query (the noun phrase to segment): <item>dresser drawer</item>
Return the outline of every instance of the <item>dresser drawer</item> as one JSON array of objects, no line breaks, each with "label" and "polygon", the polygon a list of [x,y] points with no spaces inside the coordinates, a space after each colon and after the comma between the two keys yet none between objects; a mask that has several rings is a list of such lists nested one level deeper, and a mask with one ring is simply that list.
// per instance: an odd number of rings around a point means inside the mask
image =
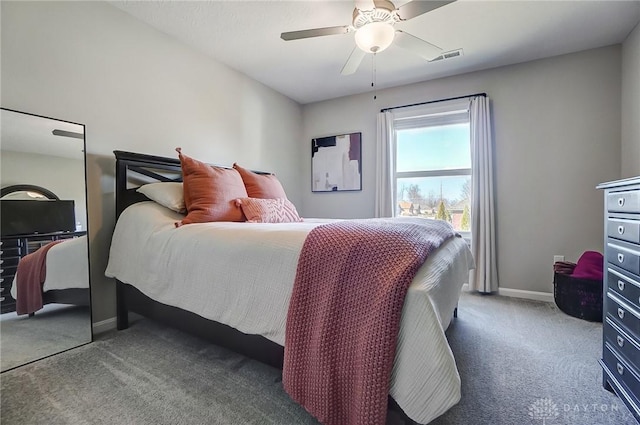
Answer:
[{"label": "dresser drawer", "polygon": [[5,279],[5,281],[9,278],[13,279],[13,276],[16,274],[17,270],[17,265],[11,265],[5,266],[4,264],[0,266],[0,277]]},{"label": "dresser drawer", "polygon": [[0,260],[0,267],[5,269],[8,267],[17,267],[18,263],[19,263],[20,257],[2,257]]},{"label": "dresser drawer", "polygon": [[628,363],[636,368],[636,370],[640,370],[640,343],[620,328],[607,317],[604,324],[604,334],[605,338],[616,351],[623,356]]},{"label": "dresser drawer", "polygon": [[615,348],[608,343],[605,343],[605,348],[603,354],[603,359],[605,363],[619,382],[621,382],[631,393],[636,394],[640,393],[640,378],[636,369],[630,366],[628,362],[622,359],[620,355]]},{"label": "dresser drawer", "polygon": [[609,290],[613,291],[627,300],[634,307],[640,311],[640,279],[636,276],[631,275],[627,272],[611,267],[608,267],[607,272],[607,282]]},{"label": "dresser drawer", "polygon": [[640,190],[636,189],[636,190],[613,192],[608,193],[607,198],[607,211],[612,212],[631,212],[631,213],[640,211]]},{"label": "dresser drawer", "polygon": [[20,247],[20,239],[3,239],[1,243],[1,250],[6,251],[7,249],[16,248]]},{"label": "dresser drawer", "polygon": [[625,270],[637,275],[640,274],[640,246],[631,244],[623,241],[618,241],[609,237],[606,250],[606,257],[608,262]]},{"label": "dresser drawer", "polygon": [[5,259],[5,260],[9,258],[20,258],[21,256],[21,248],[19,247],[13,247],[9,248],[3,247],[2,251],[0,251],[0,258]]},{"label": "dresser drawer", "polygon": [[607,223],[607,234],[609,237],[618,239],[638,244],[640,241],[640,220],[631,220],[616,218],[608,218]]},{"label": "dresser drawer", "polygon": [[[0,286],[11,286],[15,277],[15,270],[9,270],[8,272],[4,271],[0,276]],[[13,273],[9,273],[12,271],[13,271]]]},{"label": "dresser drawer", "polygon": [[9,295],[3,295],[5,296],[0,296],[0,313],[4,314],[5,313],[14,312],[16,309],[16,301]]},{"label": "dresser drawer", "polygon": [[3,297],[5,302],[8,302],[15,301],[11,295],[11,285],[7,286],[4,286],[0,288],[0,296],[2,299]]},{"label": "dresser drawer", "polygon": [[632,336],[636,337],[640,336],[640,312],[634,309],[631,305],[609,291],[607,294],[606,307],[606,313],[605,317],[609,317],[616,325],[621,326],[621,328],[628,331]]}]

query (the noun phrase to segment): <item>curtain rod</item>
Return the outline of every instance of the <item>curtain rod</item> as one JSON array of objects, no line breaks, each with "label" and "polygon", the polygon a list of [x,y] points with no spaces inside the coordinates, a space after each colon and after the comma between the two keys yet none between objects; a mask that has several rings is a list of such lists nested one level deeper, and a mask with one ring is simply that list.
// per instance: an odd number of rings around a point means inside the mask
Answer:
[{"label": "curtain rod", "polygon": [[441,102],[461,99],[479,96],[485,97],[488,95],[485,93],[476,93],[476,94],[454,97],[436,100],[422,102],[386,108],[381,109],[380,112],[385,112],[390,110],[403,108],[422,105]]}]

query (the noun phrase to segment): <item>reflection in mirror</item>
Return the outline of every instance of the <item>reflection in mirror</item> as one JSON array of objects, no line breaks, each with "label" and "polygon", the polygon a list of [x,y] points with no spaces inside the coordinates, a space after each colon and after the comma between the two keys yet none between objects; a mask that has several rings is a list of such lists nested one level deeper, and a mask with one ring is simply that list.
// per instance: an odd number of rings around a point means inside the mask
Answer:
[{"label": "reflection in mirror", "polygon": [[86,187],[85,178],[84,129],[83,125],[0,108],[0,238],[0,287],[0,371],[4,371],[92,341],[88,256]]}]

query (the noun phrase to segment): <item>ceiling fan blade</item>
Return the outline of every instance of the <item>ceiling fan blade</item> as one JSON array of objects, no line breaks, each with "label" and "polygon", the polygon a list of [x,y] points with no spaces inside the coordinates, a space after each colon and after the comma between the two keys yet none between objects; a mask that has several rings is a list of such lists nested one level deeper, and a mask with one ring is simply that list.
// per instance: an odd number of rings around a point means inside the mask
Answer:
[{"label": "ceiling fan blade", "polygon": [[337,26],[333,27],[319,28],[314,29],[285,32],[281,33],[281,38],[286,41],[315,37],[322,36],[344,34],[350,32],[350,26]]},{"label": "ceiling fan blade", "polygon": [[426,60],[430,60],[438,56],[442,51],[442,49],[428,42],[403,31],[397,30],[395,35],[394,42],[397,46],[410,51],[420,56]]},{"label": "ceiling fan blade", "polygon": [[84,135],[81,133],[74,132],[57,129],[53,129],[55,130],[52,130],[52,134],[58,136],[70,137],[73,138],[84,139]]},{"label": "ceiling fan blade", "polygon": [[401,20],[408,20],[413,18],[446,5],[455,1],[456,0],[442,1],[430,1],[414,0],[401,6],[397,9],[397,13]]},{"label": "ceiling fan blade", "polygon": [[350,55],[347,61],[343,67],[341,71],[341,75],[349,75],[355,73],[367,53],[362,50],[356,46]]}]

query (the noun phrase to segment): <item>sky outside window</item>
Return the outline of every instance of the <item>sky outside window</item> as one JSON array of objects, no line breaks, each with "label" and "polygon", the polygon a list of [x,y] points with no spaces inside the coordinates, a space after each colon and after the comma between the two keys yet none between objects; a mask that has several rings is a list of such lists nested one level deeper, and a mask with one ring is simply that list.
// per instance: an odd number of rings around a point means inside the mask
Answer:
[{"label": "sky outside window", "polygon": [[[409,129],[397,130],[397,172],[428,171],[463,169],[471,169],[470,142],[470,130],[469,123],[462,123]],[[431,194],[435,194],[439,200],[442,191],[442,197],[450,201],[456,201],[461,200],[461,192],[465,182],[470,181],[470,175],[462,176],[397,178],[398,200],[409,200],[406,193],[401,190],[402,186],[407,187],[412,184],[420,187],[422,196],[426,198]]]},{"label": "sky outside window", "polygon": [[443,169],[467,169],[471,168],[469,137],[470,132],[468,123],[457,124],[401,130],[397,131],[397,161],[396,168],[397,172],[438,170]]}]

